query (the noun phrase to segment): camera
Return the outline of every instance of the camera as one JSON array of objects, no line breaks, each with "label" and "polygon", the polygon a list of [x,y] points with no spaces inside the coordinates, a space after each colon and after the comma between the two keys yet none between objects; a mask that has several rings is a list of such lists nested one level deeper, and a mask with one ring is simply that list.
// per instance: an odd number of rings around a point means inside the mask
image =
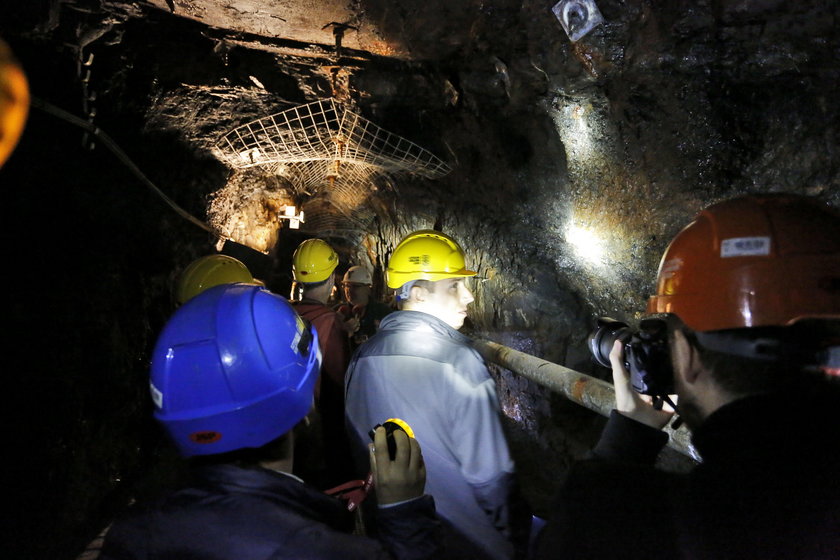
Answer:
[{"label": "camera", "polygon": [[633,389],[640,394],[650,395],[661,400],[674,392],[673,373],[668,344],[666,322],[660,319],[646,319],[641,322],[638,330],[634,330],[625,323],[608,317],[599,317],[596,328],[588,337],[588,346],[594,361],[604,367],[611,367],[609,356],[616,339],[624,343],[625,357],[625,366],[629,373]]}]

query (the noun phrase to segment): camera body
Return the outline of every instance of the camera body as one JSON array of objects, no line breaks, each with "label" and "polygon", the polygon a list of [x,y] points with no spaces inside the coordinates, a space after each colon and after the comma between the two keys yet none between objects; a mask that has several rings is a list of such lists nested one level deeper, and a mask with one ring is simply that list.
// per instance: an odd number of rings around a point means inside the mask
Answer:
[{"label": "camera body", "polygon": [[629,373],[633,389],[638,393],[658,397],[665,397],[674,392],[673,372],[667,337],[667,326],[663,319],[646,319],[640,322],[639,331],[634,331],[626,323],[607,317],[600,317],[597,321],[597,328],[589,335],[588,345],[594,361],[604,367],[611,367],[609,356],[615,341],[619,340],[624,344],[625,354],[625,366]]}]

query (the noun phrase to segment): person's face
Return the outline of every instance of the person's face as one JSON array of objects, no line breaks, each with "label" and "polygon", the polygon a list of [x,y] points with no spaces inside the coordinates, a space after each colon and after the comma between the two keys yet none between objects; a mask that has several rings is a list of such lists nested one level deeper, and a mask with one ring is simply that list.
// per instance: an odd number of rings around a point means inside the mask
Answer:
[{"label": "person's face", "polygon": [[451,278],[435,282],[435,292],[425,292],[425,311],[437,317],[456,329],[461,328],[467,315],[467,305],[474,301],[473,295],[465,284],[464,278]]},{"label": "person's face", "polygon": [[365,305],[368,303],[371,287],[365,284],[346,282],[348,283],[344,283],[344,294],[347,301],[354,305]]}]

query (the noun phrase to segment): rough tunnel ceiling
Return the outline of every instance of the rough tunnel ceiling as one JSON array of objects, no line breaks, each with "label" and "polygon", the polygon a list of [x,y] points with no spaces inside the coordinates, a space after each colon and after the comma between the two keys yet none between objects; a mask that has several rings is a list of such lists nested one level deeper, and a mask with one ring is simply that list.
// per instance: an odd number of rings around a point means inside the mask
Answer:
[{"label": "rough tunnel ceiling", "polygon": [[[829,172],[832,149],[823,154],[818,146],[830,140],[807,132],[834,111],[817,84],[836,83],[836,70],[825,62],[837,58],[837,5],[829,2],[729,1],[652,6],[650,2],[598,2],[606,22],[578,43],[571,43],[549,8],[554,2],[409,0],[401,1],[312,2],[159,1],[138,3],[104,2],[95,10],[84,0],[57,1],[60,29],[74,29],[85,55],[134,57],[134,72],[144,65],[153,85],[144,117],[147,133],[179,135],[203,158],[221,135],[236,126],[315,99],[333,97],[351,103],[368,119],[425,147],[456,167],[441,185],[402,179],[378,185],[364,221],[348,219],[323,199],[307,213],[311,232],[364,230],[373,216],[405,221],[397,206],[410,207],[422,226],[440,222],[447,209],[419,201],[430,196],[486,212],[506,228],[537,227],[549,233],[557,270],[572,277],[581,270],[597,280],[578,285],[588,301],[615,283],[630,285],[645,265],[647,246],[677,226],[697,205],[720,195],[749,176],[754,187],[799,189],[800,167],[809,166],[809,193],[834,196]],[[354,48],[366,45],[347,41],[358,31],[347,28],[338,53],[330,22],[346,23],[400,45],[408,60]],[[576,250],[579,239],[609,244],[613,253],[634,257],[632,266],[589,266],[592,249]],[[793,99],[760,108],[778,93],[778,82],[812,97],[816,110],[799,115]],[[119,90],[123,68],[107,73],[97,61],[92,68],[99,90]],[[813,157],[793,161],[776,142],[786,138],[807,147]],[[538,158],[546,176],[527,177]],[[272,209],[277,203],[268,196],[263,206]],[[59,35],[61,30],[44,25],[45,32]],[[751,123],[764,118],[761,131]],[[124,103],[113,92],[111,102]],[[243,184],[258,185],[251,176]]]},{"label": "rough tunnel ceiling", "polygon": [[[338,45],[346,49],[365,51],[376,55],[407,58],[409,53],[400,45],[386,40],[377,28],[365,19],[358,3],[345,0],[320,0],[316,3],[309,0],[149,0],[149,3],[161,10],[198,21],[208,26],[268,39],[280,39],[302,43],[299,50],[277,46],[273,48],[263,44],[262,48],[301,55],[306,53],[305,44],[327,46]],[[255,46],[256,42],[241,36],[241,44]]]},{"label": "rough tunnel ceiling", "polygon": [[[275,69],[253,67],[248,77],[259,93],[272,88],[265,86],[266,72],[282,72],[295,80],[308,99],[331,97],[355,107],[358,101],[370,101],[383,84],[392,91],[405,75],[356,80],[357,73],[365,73],[365,66],[376,66],[377,57],[408,58],[408,52],[395,41],[386,42],[381,33],[367,20],[360,4],[325,1],[313,6],[311,2],[151,2],[160,10],[194,20],[210,27],[208,30],[218,42],[213,51],[220,52],[227,64],[228,50],[235,48],[264,51],[277,56]],[[212,194],[209,220],[220,232],[261,251],[272,248],[263,245],[275,241],[278,237],[268,230],[274,228],[278,221],[262,218],[270,216],[278,204],[303,204],[308,218],[302,228],[314,234],[338,234],[368,229],[373,218],[389,205],[375,198],[393,195],[393,183],[386,175],[371,176],[364,194],[357,187],[348,190],[338,183],[307,189],[316,194],[305,197],[299,188],[277,193],[277,179],[271,169],[265,169],[265,189],[261,194],[257,182],[250,181],[251,189],[239,188],[244,183],[235,178],[226,188]],[[209,107],[210,110],[184,110],[184,97],[194,99],[209,94],[212,98],[239,97],[237,105],[244,105],[240,96],[254,97],[254,88],[238,88],[228,93],[182,84],[181,93],[158,97],[157,104],[166,113],[166,119],[159,119],[154,108],[149,111],[149,128],[165,120],[164,128],[180,128],[197,146],[208,146],[206,121],[200,128],[205,134],[197,139],[191,132],[195,116],[210,114],[219,118],[212,132],[228,132],[223,128],[223,119],[235,125],[248,121],[247,114],[252,111],[227,112]],[[257,101],[262,110],[254,115],[257,119],[288,108],[287,100],[274,100],[273,108],[269,95]],[[430,94],[424,84],[413,83],[412,100]],[[378,58],[378,66],[387,68],[382,58]],[[248,226],[248,222],[263,220],[264,223]],[[444,101],[445,95],[430,95]]]},{"label": "rough tunnel ceiling", "polygon": [[[553,234],[557,268],[568,273],[588,266],[575,251],[575,238],[611,242],[614,252],[639,257],[650,243],[673,229],[699,202],[725,193],[720,180],[739,181],[741,157],[753,167],[754,185],[797,186],[799,161],[768,168],[782,159],[770,151],[755,158],[765,139],[749,125],[764,97],[778,95],[774,81],[782,77],[787,89],[801,78],[805,94],[810,90],[824,115],[833,110],[817,90],[819,80],[836,81],[836,70],[825,63],[836,55],[836,6],[829,2],[725,1],[710,4],[683,2],[666,8],[646,2],[598,2],[606,22],[578,43],[571,43],[546,2],[524,3],[511,0],[454,3],[441,0],[314,2],[157,1],[150,3],[106,2],[96,11],[81,0],[58,1],[60,28],[76,30],[82,54],[117,52],[123,58],[140,49],[133,68],[149,65],[153,87],[145,115],[147,132],[178,134],[198,153],[210,149],[221,135],[238,125],[317,98],[334,97],[351,103],[374,122],[420,144],[457,167],[449,185],[458,185],[452,198],[509,209],[504,225],[534,224]],[[349,36],[360,33],[348,28],[342,38],[343,52],[337,51],[330,23],[346,23],[404,45],[409,61],[352,48]],[[767,120],[768,137],[779,140],[809,127],[792,107]],[[452,188],[401,181],[380,187],[376,196],[396,193],[417,208],[416,199]],[[554,177],[529,185],[520,183],[519,168],[541,152],[558,166]],[[316,213],[308,213],[314,232],[322,228],[317,215],[326,213],[323,229],[350,231],[364,227],[322,203]],[[101,91],[126,78],[119,67],[109,76],[94,62],[93,73]],[[371,201],[376,214],[396,218],[392,199]],[[590,267],[599,282],[582,284],[584,292],[607,289],[605,275]],[[814,174],[812,192],[830,193],[831,180]],[[612,281],[630,282],[636,274],[611,266]],[[817,150],[822,140],[804,132],[797,140]],[[673,194],[676,184],[692,186],[688,197]],[[180,57],[168,57],[174,47],[192,49]],[[815,169],[831,155],[817,156],[810,166]],[[475,153],[493,154],[479,165]],[[170,47],[154,47],[161,37]],[[431,208],[432,221],[442,213]]]},{"label": "rough tunnel ceiling", "polygon": [[[737,83],[793,71],[810,72],[821,67],[821,54],[831,56],[831,48],[820,39],[829,32],[833,18],[829,8],[793,7],[777,1],[721,2],[713,8],[684,6],[681,20],[664,20],[656,7],[643,2],[628,5],[600,2],[608,23],[577,44],[570,43],[549,10],[551,3],[522,5],[512,2],[465,2],[454,8],[446,2],[325,2],[175,1],[156,0],[152,3],[162,12],[191,19],[212,27],[208,32],[228,48],[237,45],[278,55],[276,67],[296,80],[308,99],[333,95],[362,105],[369,113],[375,111],[377,102],[405,93],[393,84],[405,81],[397,69],[371,77],[388,57],[439,61],[454,56],[455,71],[424,79],[418,91],[411,91],[403,103],[419,107],[457,105],[476,110],[489,99],[500,106],[537,104],[549,81],[564,94],[552,103],[558,113],[571,112],[577,117],[592,111],[598,119],[577,118],[578,124],[590,120],[601,131],[582,143],[579,131],[557,121],[567,152],[572,155],[569,172],[577,189],[603,176],[615,178],[625,172],[620,162],[577,155],[615,152],[620,146],[607,144],[622,131],[601,126],[623,110],[628,122],[643,126],[653,112],[671,110],[658,104],[657,94],[649,90],[647,75],[669,66],[679,73],[713,72]],[[682,110],[698,115],[709,109],[691,98],[697,93],[689,93]],[[599,197],[585,193],[584,213],[599,213]],[[504,32],[524,24],[532,34],[525,45],[521,36]],[[338,30],[346,59],[339,65],[335,42]],[[255,67],[249,77],[259,85],[265,80],[265,71]],[[621,78],[632,86],[610,91],[612,81]],[[696,153],[696,158],[715,158],[711,142],[706,153]],[[358,226],[337,215],[328,220],[342,221],[348,230]],[[217,135],[229,130],[220,123],[211,131]],[[263,103],[264,112],[253,114],[256,119],[272,111]],[[248,120],[240,114],[233,114],[237,124]],[[267,96],[252,87],[250,96]],[[683,95],[673,83],[674,96]],[[433,24],[438,29],[424,37]],[[637,216],[643,222],[655,217]],[[624,204],[632,205],[633,194]],[[674,114],[675,121],[687,117]],[[621,179],[614,186],[622,190]]]},{"label": "rough tunnel ceiling", "polygon": [[[204,2],[102,3],[99,10],[71,9],[90,2],[61,1],[61,28],[89,38],[83,51],[134,59],[134,72],[144,65],[153,86],[144,117],[147,133],[178,135],[203,159],[221,135],[239,125],[312,100],[332,97],[349,103],[368,119],[421,145],[454,166],[453,174],[438,183],[401,178],[372,186],[363,216],[348,217],[322,196],[308,201],[306,231],[313,234],[341,233],[352,245],[377,217],[393,223],[467,227],[458,210],[492,216],[498,229],[536,228],[543,232],[549,251],[530,249],[532,255],[552,254],[544,275],[558,275],[587,301],[602,301],[605,307],[637,307],[644,270],[656,266],[649,246],[661,242],[702,203],[746,187],[800,190],[837,199],[830,174],[833,149],[819,149],[832,139],[808,132],[836,111],[821,92],[819,82],[836,83],[836,70],[825,62],[837,58],[837,5],[829,2],[729,1],[652,6],[650,2],[598,2],[606,22],[577,43],[571,43],[550,8],[553,2],[419,0],[291,3]],[[233,179],[224,196],[252,201],[255,215],[270,215],[278,203],[276,185],[277,177]],[[402,47],[408,60],[354,48],[346,40],[357,31],[345,30],[340,53],[327,23],[335,21],[371,31]],[[817,109],[800,114],[795,100],[780,95],[780,88],[810,96]],[[109,76],[93,64],[100,91],[126,79],[118,67]],[[532,323],[526,311],[501,311],[499,320]],[[498,267],[508,249],[500,246],[480,257]],[[809,158],[792,158],[784,141],[806,146]],[[220,186],[206,187],[199,196],[219,201]],[[496,314],[479,298],[477,311]],[[525,296],[511,288],[512,301]],[[805,166],[809,184],[800,184]]]}]

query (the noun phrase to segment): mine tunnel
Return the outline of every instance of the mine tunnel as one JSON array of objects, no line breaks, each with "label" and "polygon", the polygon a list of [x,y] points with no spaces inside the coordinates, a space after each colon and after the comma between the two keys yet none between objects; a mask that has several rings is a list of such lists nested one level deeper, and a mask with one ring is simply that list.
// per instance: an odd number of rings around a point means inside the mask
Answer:
[{"label": "mine tunnel", "polygon": [[[610,372],[592,362],[586,340],[599,316],[635,322],[643,315],[663,250],[671,238],[705,206],[744,193],[797,192],[840,207],[840,7],[832,0],[729,0],[654,2],[646,0],[369,0],[341,1],[151,0],[141,1],[55,0],[5,3],[0,10],[0,34],[25,71],[32,99],[25,130],[0,175],[6,202],[8,351],[5,367],[7,500],[5,558],[73,558],[132,501],[153,494],[170,483],[174,455],[151,417],[148,377],[151,347],[174,307],[173,286],[184,267],[200,256],[222,252],[241,260],[273,293],[292,294],[291,254],[304,239],[323,238],[340,254],[339,275],[355,264],[372,270],[374,296],[388,302],[383,269],[400,238],[416,229],[437,229],[459,239],[476,274],[465,334],[485,345],[525,497],[536,514],[542,512],[570,463],[594,445],[605,418],[569,395],[544,386],[490,355],[493,349],[512,350],[602,381]],[[688,469],[695,463],[689,449],[668,449],[661,459],[663,469]]]}]

